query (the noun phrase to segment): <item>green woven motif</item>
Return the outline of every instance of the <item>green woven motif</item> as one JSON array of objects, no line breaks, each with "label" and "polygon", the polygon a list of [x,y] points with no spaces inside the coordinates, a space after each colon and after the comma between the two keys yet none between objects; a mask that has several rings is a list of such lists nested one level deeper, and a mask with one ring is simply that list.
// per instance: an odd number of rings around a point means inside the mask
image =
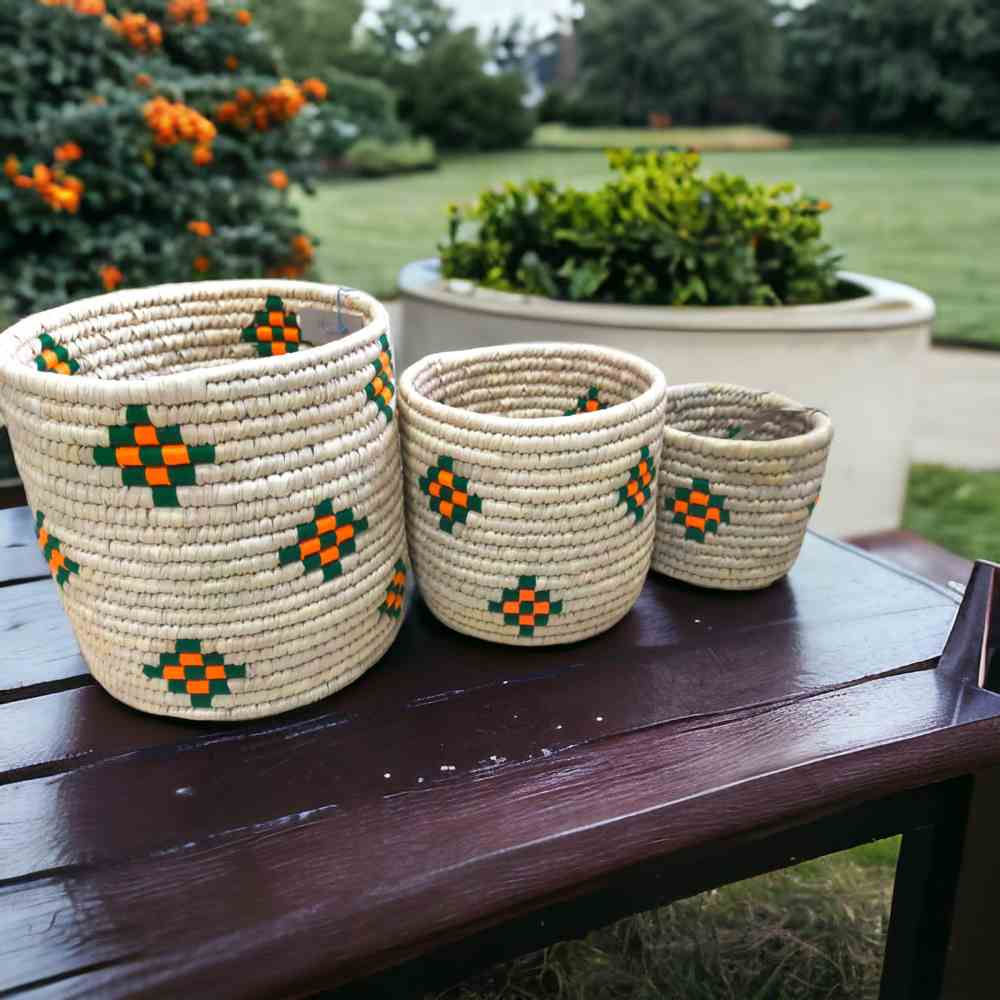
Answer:
[{"label": "green woven motif", "polygon": [[685,538],[704,543],[708,533],[717,534],[720,524],[730,524],[730,513],[724,506],[727,500],[724,496],[712,493],[709,481],[702,479],[693,479],[691,488],[679,487],[675,488],[673,501],[668,501],[668,505],[672,505],[673,523],[685,525]]},{"label": "green woven motif", "polygon": [[44,514],[40,512],[36,514],[35,528],[37,540],[52,573],[61,589],[69,580],[71,574],[79,574],[79,565],[61,552],[61,541],[56,537],[50,534],[44,526]]},{"label": "green woven motif", "polygon": [[536,628],[548,625],[550,616],[561,614],[563,610],[563,601],[551,601],[549,590],[536,590],[537,580],[536,576],[520,576],[516,588],[503,588],[501,601],[488,601],[488,609],[491,613],[502,614],[505,625],[518,626],[518,637],[534,637]]},{"label": "green woven motif", "polygon": [[35,357],[36,368],[40,371],[52,371],[59,374],[72,375],[78,372],[80,366],[78,362],[71,358],[66,348],[56,343],[50,335],[43,333],[40,337],[41,352]]},{"label": "green woven motif", "polygon": [[439,526],[443,531],[451,534],[456,523],[465,525],[469,512],[482,512],[481,497],[471,493],[468,479],[455,474],[453,459],[448,456],[439,456],[436,466],[428,468],[426,476],[418,477],[418,481],[421,491],[430,497],[429,506],[432,511],[440,515]]},{"label": "green woven motif", "polygon": [[243,664],[226,664],[221,653],[203,653],[200,640],[177,640],[174,652],[160,654],[158,665],[144,665],[143,672],[149,680],[165,680],[168,692],[188,695],[193,708],[211,708],[214,696],[232,694],[228,681],[247,678],[247,667]]},{"label": "green woven motif", "polygon": [[395,392],[391,350],[388,338],[384,333],[380,338],[381,351],[373,365],[375,372],[375,378],[364,388],[368,399],[375,402],[379,409],[390,423],[393,418],[393,412],[390,404]]},{"label": "green woven motif", "polygon": [[630,512],[634,515],[636,524],[644,518],[646,508],[650,500],[655,481],[656,469],[647,446],[642,446],[639,464],[630,470],[630,477],[626,485],[619,489],[619,502],[626,503]]},{"label": "green woven motif", "polygon": [[242,330],[242,340],[256,345],[257,353],[263,357],[297,352],[301,344],[301,331],[297,314],[286,310],[282,299],[277,296],[267,296],[264,309],[255,313],[252,323]]},{"label": "green woven motif", "polygon": [[184,444],[180,427],[176,425],[158,427],[153,425],[145,405],[133,405],[126,408],[126,424],[109,428],[109,446],[93,448],[94,461],[101,466],[122,468],[122,485],[129,487],[151,487],[154,507],[179,507],[177,487],[197,485],[196,465],[215,462],[215,449],[213,445],[191,446]]},{"label": "green woven motif", "polygon": [[598,410],[606,408],[606,404],[599,400],[599,389],[595,386],[591,386],[586,394],[578,398],[576,406],[564,411],[564,415],[568,416],[586,412],[594,412]]},{"label": "green woven motif", "polygon": [[398,559],[393,568],[393,573],[384,598],[378,609],[379,613],[398,619],[401,615],[405,594],[405,583],[407,572],[407,567],[403,559]]},{"label": "green woven motif", "polygon": [[334,513],[331,500],[326,500],[316,506],[314,520],[297,526],[298,543],[279,549],[279,564],[286,565],[301,561],[307,573],[321,569],[324,581],[330,581],[343,573],[342,559],[356,551],[356,537],[368,529],[367,517],[356,518],[352,509],[348,508]]}]

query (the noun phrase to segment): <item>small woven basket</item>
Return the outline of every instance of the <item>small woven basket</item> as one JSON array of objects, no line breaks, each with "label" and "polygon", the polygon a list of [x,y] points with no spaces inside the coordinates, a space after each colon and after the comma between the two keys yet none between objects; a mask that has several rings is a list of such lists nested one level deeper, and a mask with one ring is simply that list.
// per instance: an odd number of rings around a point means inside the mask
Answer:
[{"label": "small woven basket", "polygon": [[798,556],[812,510],[818,499],[833,430],[828,416],[779,395],[725,384],[695,384],[669,387],[660,478],[661,496],[653,568],[672,577],[705,587],[738,590],[760,589],[786,575]]},{"label": "small woven basket", "polygon": [[[27,318],[0,336],[0,403],[45,554],[86,660],[95,678],[116,698],[147,712],[198,719],[231,720],[271,715],[318,699],[357,678],[381,657],[399,629],[407,560],[387,316],[381,304],[359,292],[291,281],[230,281],[156,287],[87,299]],[[322,346],[302,348],[302,323],[345,327],[347,318],[362,328]]]},{"label": "small woven basket", "polygon": [[584,639],[610,628],[632,608],[647,575],[655,530],[656,469],[662,438],[665,379],[658,369],[637,357],[610,349],[568,344],[522,344],[432,355],[407,368],[400,380],[400,410],[405,475],[408,534],[421,592],[434,614],[444,623],[464,633],[508,644],[545,645]]}]

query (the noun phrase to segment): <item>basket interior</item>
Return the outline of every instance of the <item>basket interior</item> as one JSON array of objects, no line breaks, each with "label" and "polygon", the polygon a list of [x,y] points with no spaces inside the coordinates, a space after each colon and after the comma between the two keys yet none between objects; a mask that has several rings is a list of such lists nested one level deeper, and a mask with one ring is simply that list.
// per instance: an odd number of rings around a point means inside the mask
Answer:
[{"label": "basket interior", "polygon": [[750,390],[730,389],[715,387],[686,387],[668,392],[666,420],[668,427],[703,437],[738,440],[771,441],[795,437],[809,432],[816,424],[816,411],[791,403],[783,406],[779,397]]},{"label": "basket interior", "polygon": [[623,363],[620,358],[566,350],[482,353],[474,357],[460,353],[440,356],[417,372],[413,380],[413,389],[430,400],[459,409],[481,414],[518,419],[549,418],[591,412],[638,398],[652,386],[651,377],[640,367]]},{"label": "basket interior", "polygon": [[17,361],[28,366],[108,380],[138,380],[227,364],[235,361],[301,352],[362,328],[372,317],[337,300],[335,287],[311,286],[307,298],[274,296],[263,284],[260,289],[219,285],[217,295],[166,293],[130,307],[128,299],[113,296],[76,304],[47,314],[31,335],[21,341],[15,355]]}]

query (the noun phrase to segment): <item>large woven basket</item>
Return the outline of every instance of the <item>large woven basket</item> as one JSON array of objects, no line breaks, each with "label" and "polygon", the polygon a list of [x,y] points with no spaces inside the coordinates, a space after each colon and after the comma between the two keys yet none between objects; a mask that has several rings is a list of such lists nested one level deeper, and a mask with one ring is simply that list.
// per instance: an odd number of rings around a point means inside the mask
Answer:
[{"label": "large woven basket", "polygon": [[662,439],[665,380],[660,370],[632,355],[604,348],[561,344],[524,344],[432,355],[409,367],[400,379],[400,413],[402,426],[408,533],[421,592],[436,617],[461,632],[504,644],[545,645],[587,638],[611,627],[633,607],[648,571],[655,529],[656,468]]},{"label": "large woven basket", "polygon": [[812,510],[818,500],[832,435],[832,425],[825,413],[805,407],[781,395],[725,384],[697,384],[669,387],[660,480],[661,497],[653,569],[671,576],[704,587],[738,590],[760,589],[786,575],[798,556]]},{"label": "large woven basket", "polygon": [[[370,296],[329,286],[285,281],[230,281],[165,286],[92,298],[27,318],[0,336],[1,404],[40,539],[83,653],[95,678],[115,697],[146,712],[200,719],[231,720],[269,715],[315,700],[350,683],[378,660],[398,632],[407,560],[387,315]],[[343,330],[349,317],[357,330],[320,347],[303,345],[302,326]]]}]

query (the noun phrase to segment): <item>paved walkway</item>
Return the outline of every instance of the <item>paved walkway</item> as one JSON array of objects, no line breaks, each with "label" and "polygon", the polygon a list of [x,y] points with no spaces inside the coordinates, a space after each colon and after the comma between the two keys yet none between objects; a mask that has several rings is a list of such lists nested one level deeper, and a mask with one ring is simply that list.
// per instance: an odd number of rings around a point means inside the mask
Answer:
[{"label": "paved walkway", "polygon": [[[914,438],[914,461],[931,462],[966,468],[1000,468],[1000,351],[979,351],[967,349],[932,348],[923,376],[923,390],[917,414]],[[401,303],[397,300],[387,303],[394,335],[398,345],[405,334],[400,323]]]}]

